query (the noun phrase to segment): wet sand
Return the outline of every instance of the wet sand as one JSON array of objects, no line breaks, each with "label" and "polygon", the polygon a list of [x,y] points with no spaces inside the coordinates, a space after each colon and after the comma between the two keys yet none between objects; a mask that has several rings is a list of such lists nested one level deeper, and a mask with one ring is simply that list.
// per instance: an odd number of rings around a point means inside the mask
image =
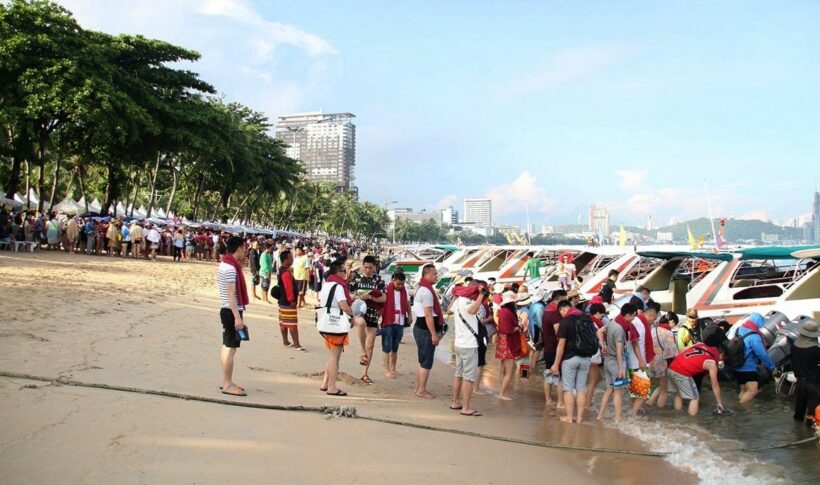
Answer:
[{"label": "wet sand", "polygon": [[[325,419],[317,414],[259,410],[0,377],[0,483],[95,483],[113,481],[125,483],[214,483],[232,479],[282,483],[367,482],[384,479],[398,483],[416,483],[421,478],[488,483],[553,479],[602,483],[695,482],[695,476],[680,471],[659,458],[550,449],[344,418]],[[224,398],[217,388],[221,376],[218,357],[221,340],[214,263],[172,263],[168,257],[158,263],[46,252],[31,254],[1,252],[0,257],[0,370],[49,376],[65,376],[80,380]],[[243,344],[237,355],[235,381],[247,389],[249,397],[233,399],[259,403],[316,406],[331,404],[355,406],[359,414],[522,439],[576,446],[645,450],[641,442],[593,422],[575,426],[562,423],[544,409],[539,380],[517,382],[514,402],[500,402],[491,396],[476,397],[474,404],[485,416],[471,419],[448,409],[453,368],[440,361],[433,368],[430,390],[440,397],[427,401],[412,396],[416,352],[411,333],[406,333],[399,355],[400,379],[382,378],[379,340],[371,373],[375,385],[361,384],[357,340],[343,354],[341,387],[351,396],[335,399],[318,391],[326,353],[308,310],[300,314],[300,333],[308,354],[282,348],[273,307],[253,299],[246,314],[252,340]],[[496,386],[490,372],[484,384]]]}]

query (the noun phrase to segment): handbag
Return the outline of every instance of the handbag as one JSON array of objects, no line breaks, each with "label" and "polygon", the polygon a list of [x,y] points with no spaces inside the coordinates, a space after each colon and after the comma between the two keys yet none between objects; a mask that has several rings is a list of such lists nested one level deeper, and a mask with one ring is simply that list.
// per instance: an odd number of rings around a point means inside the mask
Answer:
[{"label": "handbag", "polygon": [[460,310],[458,310],[458,314],[460,319],[465,327],[470,331],[476,339],[480,345],[483,339],[483,344],[486,348],[488,342],[486,337],[482,337],[470,327],[467,323]]},{"label": "handbag", "polygon": [[339,308],[333,308],[331,304],[334,300],[334,296],[337,288],[339,287],[339,283],[334,283],[329,293],[328,300],[324,306],[317,308],[316,315],[316,325],[319,332],[334,334],[345,334],[349,332],[351,328],[350,317]]}]

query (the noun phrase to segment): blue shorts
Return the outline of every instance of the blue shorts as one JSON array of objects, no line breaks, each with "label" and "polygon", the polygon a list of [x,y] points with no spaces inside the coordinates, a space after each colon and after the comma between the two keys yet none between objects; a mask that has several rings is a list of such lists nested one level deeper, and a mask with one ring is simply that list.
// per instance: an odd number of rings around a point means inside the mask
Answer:
[{"label": "blue shorts", "polygon": [[418,357],[418,361],[421,368],[428,370],[432,369],[434,359],[435,349],[432,342],[432,336],[428,329],[425,329],[418,326],[414,326],[413,331],[414,337],[417,347]]},{"label": "blue shorts", "polygon": [[391,324],[384,327],[383,326],[381,335],[382,339],[382,349],[384,353],[394,353],[398,351],[400,343],[403,337],[404,327],[400,325]]}]

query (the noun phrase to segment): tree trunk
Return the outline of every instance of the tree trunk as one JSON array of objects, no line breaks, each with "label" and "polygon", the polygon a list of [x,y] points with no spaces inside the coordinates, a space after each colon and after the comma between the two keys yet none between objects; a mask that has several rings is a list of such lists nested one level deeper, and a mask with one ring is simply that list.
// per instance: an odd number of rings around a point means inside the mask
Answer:
[{"label": "tree trunk", "polygon": [[264,213],[264,217],[261,219],[260,224],[263,227],[267,226],[270,218],[270,212],[273,205],[274,197],[275,199],[275,194],[271,194],[269,198],[269,200]]},{"label": "tree trunk", "polygon": [[175,196],[177,187],[178,179],[178,174],[176,168],[171,167],[172,177],[172,185],[171,190],[168,201],[166,207],[166,215],[170,214],[171,209]]},{"label": "tree trunk", "polygon": [[111,206],[114,205],[114,217],[118,216],[117,211],[117,207],[115,203],[115,199],[118,199],[120,195],[117,178],[116,168],[112,162],[106,163],[107,177],[103,206],[101,209],[101,214],[108,214]]},{"label": "tree trunk", "polygon": [[194,199],[192,219],[197,220],[198,211],[199,207],[204,180],[204,173],[200,173],[198,181]]},{"label": "tree trunk", "polygon": [[248,193],[239,206],[236,210],[232,219],[235,220],[239,215],[239,214],[251,196],[252,195],[260,188],[261,184],[261,182],[257,184],[257,185],[253,190]]},{"label": "tree trunk", "polygon": [[52,183],[52,188],[49,200],[49,207],[53,206],[55,201],[56,191],[59,179],[59,173],[61,162],[61,157],[59,153],[58,153],[55,161],[55,165]]},{"label": "tree trunk", "polygon": [[[81,196],[83,198],[85,206],[85,211],[88,212],[88,202],[85,191],[84,180],[84,171],[81,163],[78,163],[78,177]],[[109,170],[110,175],[111,170]]]},{"label": "tree trunk", "polygon": [[[27,206],[30,206],[30,202],[29,198],[30,188],[31,166],[30,162],[28,158],[24,160],[25,164],[26,175],[25,186],[25,194]],[[14,194],[11,194],[12,199]]]},{"label": "tree trunk", "polygon": [[156,185],[156,181],[160,165],[161,157],[162,159],[161,153],[158,152],[157,154],[155,166],[153,172],[149,181],[150,192],[149,201],[146,218],[151,216],[154,204],[155,191]]},{"label": "tree trunk", "polygon": [[15,193],[19,191],[21,173],[21,169],[23,161],[17,154],[12,157],[12,163],[10,175],[5,188],[6,197],[12,199],[13,199]]},{"label": "tree trunk", "polygon": [[136,180],[134,186],[134,195],[131,202],[130,215],[132,218],[135,209],[137,194],[138,196],[139,184],[139,183],[141,179],[141,174],[138,170]]},{"label": "tree trunk", "polygon": [[37,157],[38,155],[38,160],[39,170],[37,186],[37,195],[39,199],[38,210],[42,214],[44,207],[43,190],[45,179],[45,169],[46,139],[45,135],[41,133],[39,139]]}]

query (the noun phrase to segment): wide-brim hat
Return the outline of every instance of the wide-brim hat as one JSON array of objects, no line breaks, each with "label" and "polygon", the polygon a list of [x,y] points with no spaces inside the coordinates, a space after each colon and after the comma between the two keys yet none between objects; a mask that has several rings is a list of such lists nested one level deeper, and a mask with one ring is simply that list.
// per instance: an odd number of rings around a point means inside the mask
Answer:
[{"label": "wide-brim hat", "polygon": [[534,301],[534,297],[531,295],[527,293],[518,293],[517,295],[518,299],[519,300],[515,303],[520,306],[525,306],[529,305]]},{"label": "wide-brim hat", "polygon": [[504,306],[511,303],[516,303],[518,300],[518,294],[514,292],[510,291],[507,291],[502,294],[502,300],[500,304],[500,306]]},{"label": "wide-brim hat", "polygon": [[798,336],[795,342],[795,346],[802,348],[811,348],[818,345],[818,337],[820,337],[820,330],[816,321],[807,321],[800,325],[798,329]]},{"label": "wide-brim hat", "polygon": [[567,292],[567,299],[570,299],[577,296],[578,296],[579,298],[580,294],[576,289],[575,291],[574,289]]}]

